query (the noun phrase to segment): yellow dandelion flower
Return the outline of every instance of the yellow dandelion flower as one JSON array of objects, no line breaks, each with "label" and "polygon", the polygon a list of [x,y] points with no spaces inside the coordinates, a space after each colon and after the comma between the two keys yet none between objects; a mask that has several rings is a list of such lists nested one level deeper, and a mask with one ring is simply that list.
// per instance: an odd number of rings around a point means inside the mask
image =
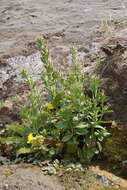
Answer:
[{"label": "yellow dandelion flower", "polygon": [[54,106],[53,105],[49,103],[47,106],[47,110],[53,110],[54,108]]},{"label": "yellow dandelion flower", "polygon": [[29,143],[29,144],[36,140],[36,137],[32,137],[34,136],[31,134],[28,135],[28,139],[27,143]]}]

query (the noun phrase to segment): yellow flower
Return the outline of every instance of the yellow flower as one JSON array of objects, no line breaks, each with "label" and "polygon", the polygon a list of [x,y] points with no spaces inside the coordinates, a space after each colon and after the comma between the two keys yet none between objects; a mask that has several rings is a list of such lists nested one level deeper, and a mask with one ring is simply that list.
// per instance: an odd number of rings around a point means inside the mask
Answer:
[{"label": "yellow flower", "polygon": [[29,143],[29,144],[36,140],[36,137],[32,137],[34,136],[31,134],[28,135],[28,139],[27,143]]},{"label": "yellow flower", "polygon": [[49,103],[47,106],[47,110],[53,110],[54,108],[54,106],[53,105]]}]

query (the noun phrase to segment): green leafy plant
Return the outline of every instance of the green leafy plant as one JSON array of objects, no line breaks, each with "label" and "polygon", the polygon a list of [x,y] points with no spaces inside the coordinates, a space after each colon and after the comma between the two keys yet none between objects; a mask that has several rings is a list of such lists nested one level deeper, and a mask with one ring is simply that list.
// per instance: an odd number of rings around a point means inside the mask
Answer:
[{"label": "green leafy plant", "polygon": [[109,112],[110,112],[107,105],[107,100],[104,94],[100,89],[100,80],[98,77],[89,79],[87,81],[87,89],[84,88],[84,82],[86,81],[81,64],[77,60],[77,50],[73,47],[70,48],[70,52],[72,61],[72,68],[65,78],[59,70],[55,68],[51,59],[49,51],[45,43],[44,39],[40,38],[37,41],[37,45],[41,55],[42,63],[44,67],[42,71],[41,78],[42,84],[38,87],[32,78],[28,74],[26,71],[21,72],[23,76],[30,88],[30,92],[27,96],[28,101],[26,105],[22,106],[20,114],[22,121],[22,125],[16,124],[7,125],[7,129],[12,132],[12,136],[2,139],[7,143],[13,146],[14,153],[18,156],[22,154],[33,154],[39,158],[43,159],[52,158],[73,158],[80,159],[81,162],[88,162],[92,159],[94,155],[99,153],[102,150],[101,143],[109,134],[104,125],[103,116]]}]

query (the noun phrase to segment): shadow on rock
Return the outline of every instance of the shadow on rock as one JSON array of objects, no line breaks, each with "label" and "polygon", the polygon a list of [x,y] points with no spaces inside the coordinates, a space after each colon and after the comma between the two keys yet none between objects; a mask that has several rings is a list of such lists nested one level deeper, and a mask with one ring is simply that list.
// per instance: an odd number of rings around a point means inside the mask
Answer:
[{"label": "shadow on rock", "polygon": [[105,42],[104,43],[101,48],[104,53],[105,51],[105,55],[106,55],[103,61],[101,61],[98,67],[98,71],[97,71],[102,79],[102,88],[104,89],[105,93],[109,99],[109,100],[111,107],[111,108],[114,112],[110,115],[111,119],[116,120],[120,122],[126,122],[127,120],[127,41],[123,39],[118,39],[112,38],[112,39]]}]

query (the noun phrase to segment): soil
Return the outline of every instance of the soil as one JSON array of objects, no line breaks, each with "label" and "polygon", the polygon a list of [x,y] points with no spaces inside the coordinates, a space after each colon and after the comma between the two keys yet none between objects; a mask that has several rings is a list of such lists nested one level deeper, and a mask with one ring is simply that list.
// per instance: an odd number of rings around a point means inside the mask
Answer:
[{"label": "soil", "polygon": [[[39,82],[40,72],[43,66],[40,60],[40,55],[37,51],[35,40],[39,36],[43,36],[47,41],[51,50],[51,54],[55,61],[54,62],[62,69],[69,67],[69,46],[73,44],[77,46],[79,54],[79,59],[84,63],[86,74],[93,70],[98,52],[102,52],[100,54],[105,56],[101,68],[101,76],[104,82],[103,87],[106,93],[111,98],[110,102],[116,113],[110,117],[125,122],[127,117],[126,98],[126,94],[125,90],[127,86],[125,82],[126,78],[126,54],[127,20],[127,0],[96,0],[92,1],[86,0],[66,0],[62,1],[56,0],[40,0],[36,1],[32,0],[8,0],[10,1],[1,0],[0,5],[0,100],[9,101],[0,111],[0,128],[3,128],[6,124],[19,119],[18,116],[18,108],[12,103],[11,98],[17,96],[22,97],[28,90],[27,86],[24,85],[20,74],[23,69],[27,69],[32,77]],[[21,167],[16,165],[9,168],[5,166],[0,167],[0,189],[2,190],[6,189],[13,190],[17,189],[38,190],[45,189],[50,190],[57,189],[62,190],[63,188],[56,179],[46,176],[41,173],[39,168],[31,166]],[[103,74],[105,72],[108,76],[109,68],[106,72],[107,67],[104,66],[112,59],[115,64],[115,72],[111,78]],[[117,88],[113,88],[116,83],[114,85],[114,75],[117,76]],[[113,52],[117,53],[117,59],[114,60]],[[122,67],[117,63],[122,60],[123,62]],[[114,89],[113,93],[108,89],[109,83],[111,88],[109,89]],[[114,38],[114,44],[109,42]],[[115,43],[116,49],[112,51]],[[123,87],[120,95],[121,86]]]}]

